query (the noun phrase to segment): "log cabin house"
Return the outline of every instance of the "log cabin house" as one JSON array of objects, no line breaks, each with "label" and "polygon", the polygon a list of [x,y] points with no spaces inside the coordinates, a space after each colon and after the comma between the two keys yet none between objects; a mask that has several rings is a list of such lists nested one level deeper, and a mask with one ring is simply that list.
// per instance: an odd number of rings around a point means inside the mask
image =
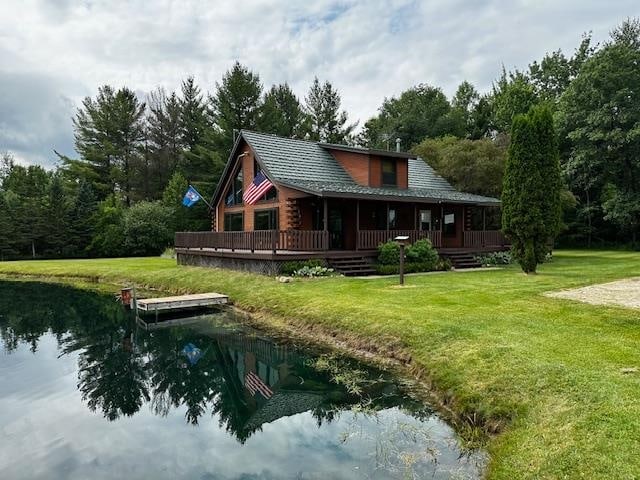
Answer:
[{"label": "log cabin house", "polygon": [[[284,262],[319,258],[346,274],[369,273],[379,244],[400,235],[408,235],[412,241],[428,237],[441,255],[449,256],[457,267],[473,266],[472,252],[504,250],[506,242],[498,228],[489,228],[501,201],[497,199],[458,191],[442,178],[423,160],[410,153],[369,149],[286,138],[243,130],[238,136],[211,202],[212,228],[210,232],[178,232],[175,245],[179,264],[218,266],[276,274]],[[243,202],[243,194],[261,171],[273,185],[253,206]]]}]

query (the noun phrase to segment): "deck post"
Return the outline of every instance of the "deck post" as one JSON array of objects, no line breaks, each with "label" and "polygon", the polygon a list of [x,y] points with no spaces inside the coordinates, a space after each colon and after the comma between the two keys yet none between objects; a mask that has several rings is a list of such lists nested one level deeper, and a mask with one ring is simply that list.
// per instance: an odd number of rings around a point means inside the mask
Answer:
[{"label": "deck post", "polygon": [[360,203],[359,199],[357,200],[356,201],[356,250],[359,250],[360,239],[359,235],[360,229]]},{"label": "deck post", "polygon": [[277,230],[272,230],[272,252],[274,256],[276,254],[277,244],[277,238],[279,234],[279,231]]}]

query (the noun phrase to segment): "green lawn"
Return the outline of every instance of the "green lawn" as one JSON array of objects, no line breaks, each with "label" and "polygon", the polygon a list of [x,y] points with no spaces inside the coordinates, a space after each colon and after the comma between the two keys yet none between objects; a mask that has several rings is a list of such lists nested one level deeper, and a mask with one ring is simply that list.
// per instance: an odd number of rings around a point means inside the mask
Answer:
[{"label": "green lawn", "polygon": [[0,262],[0,274],[22,274],[52,276],[85,276],[117,283],[128,280],[174,292],[226,292],[239,307],[288,319],[298,324],[317,324],[376,345],[403,346],[411,353],[413,364],[426,370],[439,391],[463,414],[475,414],[489,425],[503,425],[502,432],[488,443],[492,458],[488,477],[498,479],[542,478],[640,478],[640,373],[621,373],[624,367],[640,367],[640,312],[619,308],[599,307],[541,296],[541,292],[640,275],[640,253],[610,251],[558,251],[552,263],[541,266],[538,276],[525,276],[516,268],[462,273],[456,272],[408,277],[405,289],[396,287],[397,278],[367,279],[332,278],[281,284],[271,278],[219,270],[176,266],[174,261],[156,258],[61,261]]}]

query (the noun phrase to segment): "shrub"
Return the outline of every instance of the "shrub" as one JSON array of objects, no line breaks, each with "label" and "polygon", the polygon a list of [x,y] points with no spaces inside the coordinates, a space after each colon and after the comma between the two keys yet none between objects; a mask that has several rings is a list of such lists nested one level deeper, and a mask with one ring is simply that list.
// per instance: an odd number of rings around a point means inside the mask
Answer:
[{"label": "shrub", "polygon": [[321,266],[315,266],[311,267],[305,266],[293,272],[293,276],[298,277],[316,277],[329,276],[335,274],[333,269]]},{"label": "shrub", "polygon": [[510,251],[504,251],[500,252],[493,252],[477,255],[475,256],[476,260],[484,266],[488,266],[507,265],[513,263],[513,259],[512,255]]},{"label": "shrub", "polygon": [[324,267],[325,265],[322,260],[314,259],[315,260],[299,261],[295,261],[287,262],[283,264],[280,270],[283,275],[293,275],[297,271],[305,267],[311,268],[318,267]]},{"label": "shrub", "polygon": [[433,247],[429,239],[420,239],[406,249],[406,258],[408,262],[432,265],[432,269],[436,266],[438,259],[437,251]]},{"label": "shrub", "polygon": [[400,258],[400,247],[398,243],[392,240],[390,240],[385,243],[380,244],[378,247],[378,263],[382,265],[394,265],[399,264]]},{"label": "shrub", "polygon": [[171,217],[172,213],[171,209],[164,206],[159,202],[150,202],[145,201],[134,204],[124,215],[124,224],[125,250],[127,254],[136,256],[153,255],[160,255],[172,242],[173,238],[173,234],[170,226],[172,221]]}]

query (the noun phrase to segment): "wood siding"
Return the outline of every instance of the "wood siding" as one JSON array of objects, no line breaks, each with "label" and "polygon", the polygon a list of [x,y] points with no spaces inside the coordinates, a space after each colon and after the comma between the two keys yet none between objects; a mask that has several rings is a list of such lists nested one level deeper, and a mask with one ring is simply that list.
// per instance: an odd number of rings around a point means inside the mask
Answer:
[{"label": "wood siding", "polygon": [[334,150],[329,150],[332,155],[347,172],[357,184],[368,186],[370,177],[369,168],[369,155],[357,153]]}]

